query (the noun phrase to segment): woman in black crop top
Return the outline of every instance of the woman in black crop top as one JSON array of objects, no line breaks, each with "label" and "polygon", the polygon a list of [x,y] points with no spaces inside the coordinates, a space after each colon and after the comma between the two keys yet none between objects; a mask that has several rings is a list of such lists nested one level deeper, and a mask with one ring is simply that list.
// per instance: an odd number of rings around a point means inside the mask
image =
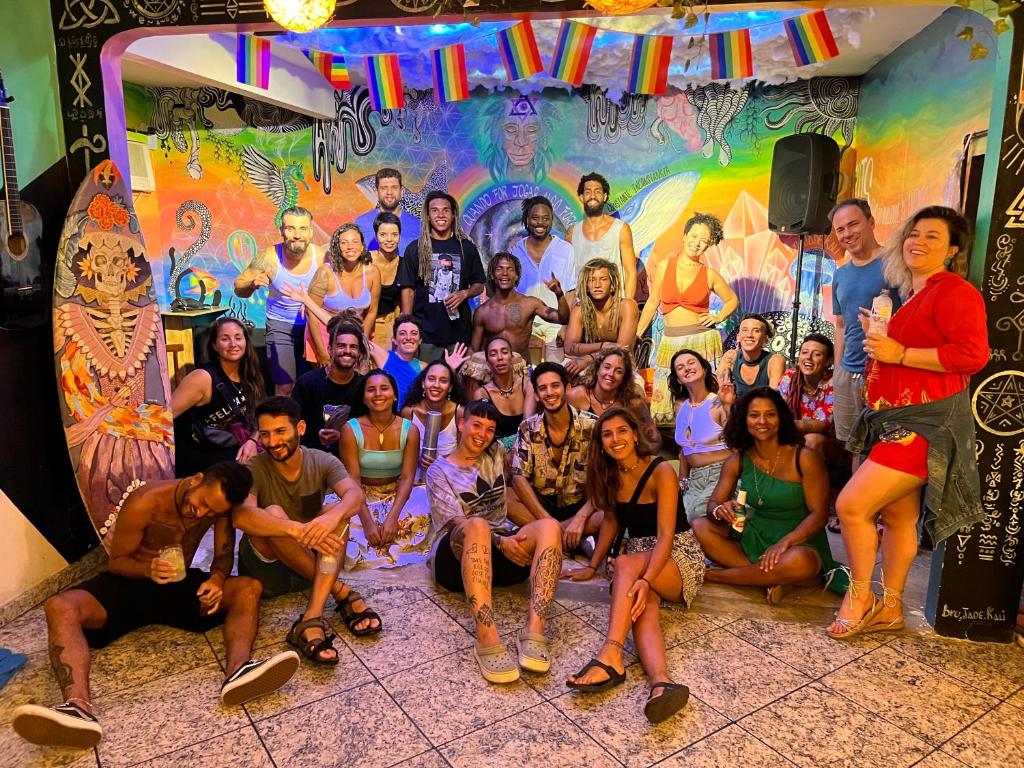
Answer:
[{"label": "woman in black crop top", "polygon": [[664,643],[658,620],[658,609],[662,599],[689,605],[704,580],[704,555],[679,511],[678,487],[675,473],[665,461],[654,454],[632,412],[618,407],[607,410],[596,422],[587,465],[587,494],[596,507],[606,511],[589,566],[566,574],[574,580],[591,579],[601,561],[624,541],[624,553],[615,556],[608,635],[596,657],[566,683],[570,688],[585,692],[603,691],[624,682],[623,646],[631,628],[643,667],[651,681],[651,691],[644,713],[651,722],[661,722],[684,707],[690,694],[686,686],[671,682],[668,673]]},{"label": "woman in black crop top", "polygon": [[255,436],[255,406],[265,395],[265,387],[257,357],[246,326],[234,317],[220,317],[209,328],[206,349],[209,363],[190,372],[172,393],[171,408],[174,419],[176,456],[176,476],[184,477],[192,475],[219,461],[232,459],[245,463],[257,452],[258,442]]},{"label": "woman in black crop top", "polygon": [[474,399],[485,399],[491,401],[499,412],[499,418],[496,428],[496,437],[503,445],[507,453],[509,453],[525,414],[534,412],[535,395],[531,386],[527,386],[527,376],[525,372],[517,374],[513,367],[513,354],[510,342],[503,337],[497,336],[490,339],[484,347],[487,364],[491,374],[490,381],[474,390]]}]

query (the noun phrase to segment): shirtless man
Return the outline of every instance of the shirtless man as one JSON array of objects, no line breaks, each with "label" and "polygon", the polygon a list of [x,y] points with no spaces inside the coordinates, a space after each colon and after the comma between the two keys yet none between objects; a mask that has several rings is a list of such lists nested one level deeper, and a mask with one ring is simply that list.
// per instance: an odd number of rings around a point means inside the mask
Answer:
[{"label": "shirtless man", "polygon": [[574,271],[578,273],[587,262],[594,258],[604,258],[611,262],[621,271],[623,295],[631,299],[635,299],[637,284],[636,256],[630,225],[604,212],[609,197],[610,189],[608,181],[597,172],[583,175],[578,185],[578,196],[584,208],[585,219],[577,223],[568,232],[567,240],[574,246]]},{"label": "shirtless man", "polygon": [[304,337],[306,321],[302,303],[287,296],[283,289],[308,288],[317,270],[324,263],[324,255],[320,248],[312,244],[312,214],[304,208],[293,206],[283,211],[281,227],[282,242],[256,256],[249,265],[234,281],[234,294],[244,300],[263,287],[268,287],[266,307],[267,352],[276,395],[289,395],[296,380],[308,367],[304,358]]},{"label": "shirtless man", "polygon": [[622,297],[619,287],[620,274],[614,264],[604,259],[594,259],[585,264],[579,274],[578,304],[572,307],[564,340],[565,358],[564,364],[571,377],[575,376],[585,369],[602,350],[618,347],[631,349],[636,340],[639,309],[635,299]]},{"label": "shirtless man", "polygon": [[[252,481],[250,470],[234,462],[220,462],[191,477],[150,483],[131,492],[120,509],[110,549],[108,571],[50,598],[45,604],[50,660],[65,703],[51,708],[28,704],[16,708],[12,726],[24,739],[39,745],[90,748],[99,742],[103,731],[93,714],[89,682],[90,648],[100,648],[137,628],[159,623],[193,632],[205,632],[222,623],[226,648],[225,676],[220,695],[221,703],[234,706],[276,690],[288,681],[299,665],[298,655],[290,649],[258,662],[250,656],[257,631],[261,586],[255,579],[231,576],[235,538],[230,513],[248,497]],[[254,513],[260,526],[327,552],[339,552],[341,540],[305,525]],[[209,573],[189,566],[201,540],[210,527],[214,527],[214,559]],[[182,562],[167,560],[162,547],[181,546]]]}]

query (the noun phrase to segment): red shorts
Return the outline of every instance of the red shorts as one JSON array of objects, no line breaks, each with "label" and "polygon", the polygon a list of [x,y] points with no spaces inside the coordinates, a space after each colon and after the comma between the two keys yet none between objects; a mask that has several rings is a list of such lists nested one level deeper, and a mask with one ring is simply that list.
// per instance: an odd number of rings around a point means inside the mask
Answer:
[{"label": "red shorts", "polygon": [[883,441],[874,445],[869,453],[868,459],[880,465],[918,477],[927,479],[928,475],[927,453],[928,449],[928,443],[926,439],[915,433],[909,433],[909,437],[887,442]]}]

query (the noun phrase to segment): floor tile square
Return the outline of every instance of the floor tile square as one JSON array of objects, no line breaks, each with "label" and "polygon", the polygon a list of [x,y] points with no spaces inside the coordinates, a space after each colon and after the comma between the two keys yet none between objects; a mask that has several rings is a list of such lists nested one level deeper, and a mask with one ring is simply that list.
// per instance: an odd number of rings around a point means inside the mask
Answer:
[{"label": "floor tile square", "polygon": [[138,629],[103,648],[92,652],[90,677],[91,689],[94,697],[116,692],[218,661],[204,634],[185,631],[163,626],[153,625]]},{"label": "floor tile square", "polygon": [[981,718],[942,747],[942,751],[953,756],[958,760],[973,768],[985,768],[989,766],[1024,766],[1024,714],[1024,710],[1006,704],[1002,704]]},{"label": "floor tile square", "polygon": [[941,751],[937,750],[929,755],[913,767],[915,768],[966,768],[965,764]]},{"label": "floor tile square", "polygon": [[649,765],[662,759],[688,745],[727,725],[728,721],[693,695],[683,710],[661,724],[653,725],[646,720],[643,710],[649,692],[647,680],[639,664],[627,668],[627,679],[624,684],[599,694],[569,692],[555,699],[551,703],[626,766],[635,767]]},{"label": "floor tile square", "polygon": [[692,693],[729,718],[735,720],[787,694],[808,682],[810,678],[731,634],[726,629],[720,629],[669,649],[667,655],[669,669],[674,681],[688,685]]},{"label": "floor tile square", "polygon": [[998,700],[945,675],[922,663],[883,646],[821,679],[824,684],[861,706],[934,746],[938,746],[998,704]]},{"label": "floor tile square", "polygon": [[739,766],[757,766],[757,768],[792,768],[792,763],[737,725],[731,725],[680,751],[658,764],[660,768],[735,768]]},{"label": "floor tile square", "polygon": [[13,675],[6,685],[0,691],[0,719],[8,722],[14,708],[20,705],[30,703],[45,706],[52,706],[62,703],[60,690],[53,675],[47,651],[39,651],[28,655],[25,665]]},{"label": "floor tile square", "polygon": [[255,731],[250,725],[239,730],[219,736],[138,764],[133,768],[223,768],[227,766],[243,766],[247,768],[275,768],[270,757]]},{"label": "floor tile square", "polygon": [[728,631],[754,646],[813,678],[822,676],[862,656],[869,651],[880,646],[882,642],[878,635],[863,635],[840,641],[828,637],[822,626],[802,624],[784,624],[765,620],[740,618],[728,626]]},{"label": "floor tile square", "polygon": [[379,684],[371,683],[258,722],[255,726],[277,766],[307,766],[347,768],[384,768],[425,752],[431,746]]},{"label": "floor tile square", "polygon": [[47,625],[44,610],[40,607],[29,611],[8,623],[0,627],[0,648],[6,648],[12,651],[27,654],[47,649]]},{"label": "floor tile square", "polygon": [[383,632],[368,638],[354,638],[342,625],[336,613],[331,620],[339,634],[374,675],[378,677],[418,666],[429,661],[473,645],[475,638],[433,602],[426,600],[378,611],[382,618]]},{"label": "floor tile square", "polygon": [[[530,604],[529,595],[516,589],[496,589],[492,595],[495,622],[501,634],[509,633],[523,627],[527,621]],[[461,593],[449,592],[433,596],[433,601],[470,633],[475,633],[475,625],[465,595]],[[548,619],[565,611],[564,607],[553,601],[547,612]]]},{"label": "floor tile square", "polygon": [[1024,688],[1022,688],[1007,699],[1007,703],[1020,708],[1024,710]]},{"label": "floor tile square", "polygon": [[[369,608],[378,611],[393,608],[428,599],[428,595],[418,587],[386,583],[377,584],[363,583],[351,584],[355,590],[362,595]],[[329,605],[333,608],[335,601],[329,599]]]},{"label": "floor tile square", "polygon": [[94,710],[105,732],[98,748],[102,765],[107,768],[132,765],[240,728],[250,723],[242,707],[225,707],[220,704],[219,693],[223,675],[218,664],[211,664],[94,699]]},{"label": "floor tile square", "polygon": [[543,699],[521,680],[515,683],[503,685],[489,684],[482,676],[469,648],[384,678],[380,682],[404,711],[434,744],[441,744],[489,725],[537,704]]},{"label": "floor tile square", "polygon": [[396,765],[392,768],[449,768],[449,764],[435,749],[413,757]]},{"label": "floor tile square", "polygon": [[[288,631],[296,620],[302,615],[308,605],[308,595],[297,592],[262,600],[260,604],[259,626],[253,645],[254,650],[268,647],[284,642]],[[206,636],[218,659],[223,661],[227,655],[221,626],[207,632]],[[328,607],[333,604],[328,600]]]},{"label": "floor tile square", "polygon": [[594,741],[548,703],[544,703],[480,731],[475,732],[441,747],[439,751],[454,768],[476,768],[495,766],[559,766],[576,766],[590,768],[617,768],[620,764],[612,758]]},{"label": "floor tile square", "polygon": [[927,744],[866,710],[862,709],[820,683],[813,683],[798,690],[741,720],[738,725],[799,766],[814,768],[821,766],[843,766],[847,768],[899,768],[911,766],[932,750]]},{"label": "floor tile square", "polygon": [[98,768],[99,765],[95,750],[39,747],[22,740],[9,725],[7,718],[0,720],[0,765],[21,768]]},{"label": "floor tile square", "polygon": [[1021,661],[1020,648],[1012,644],[978,643],[941,637],[933,633],[916,635],[904,633],[891,640],[890,647],[939,670],[952,677],[999,698],[1005,698],[1024,684],[1024,665]]}]

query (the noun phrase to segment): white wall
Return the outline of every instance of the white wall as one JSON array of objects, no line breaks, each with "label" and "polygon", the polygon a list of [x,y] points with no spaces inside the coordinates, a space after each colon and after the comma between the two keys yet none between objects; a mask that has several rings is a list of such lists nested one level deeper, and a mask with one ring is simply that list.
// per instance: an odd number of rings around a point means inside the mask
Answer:
[{"label": "white wall", "polygon": [[0,561],[3,565],[0,577],[0,606],[31,589],[68,566],[67,562],[20,512],[5,494],[0,489],[0,530],[5,532],[0,538]]}]

